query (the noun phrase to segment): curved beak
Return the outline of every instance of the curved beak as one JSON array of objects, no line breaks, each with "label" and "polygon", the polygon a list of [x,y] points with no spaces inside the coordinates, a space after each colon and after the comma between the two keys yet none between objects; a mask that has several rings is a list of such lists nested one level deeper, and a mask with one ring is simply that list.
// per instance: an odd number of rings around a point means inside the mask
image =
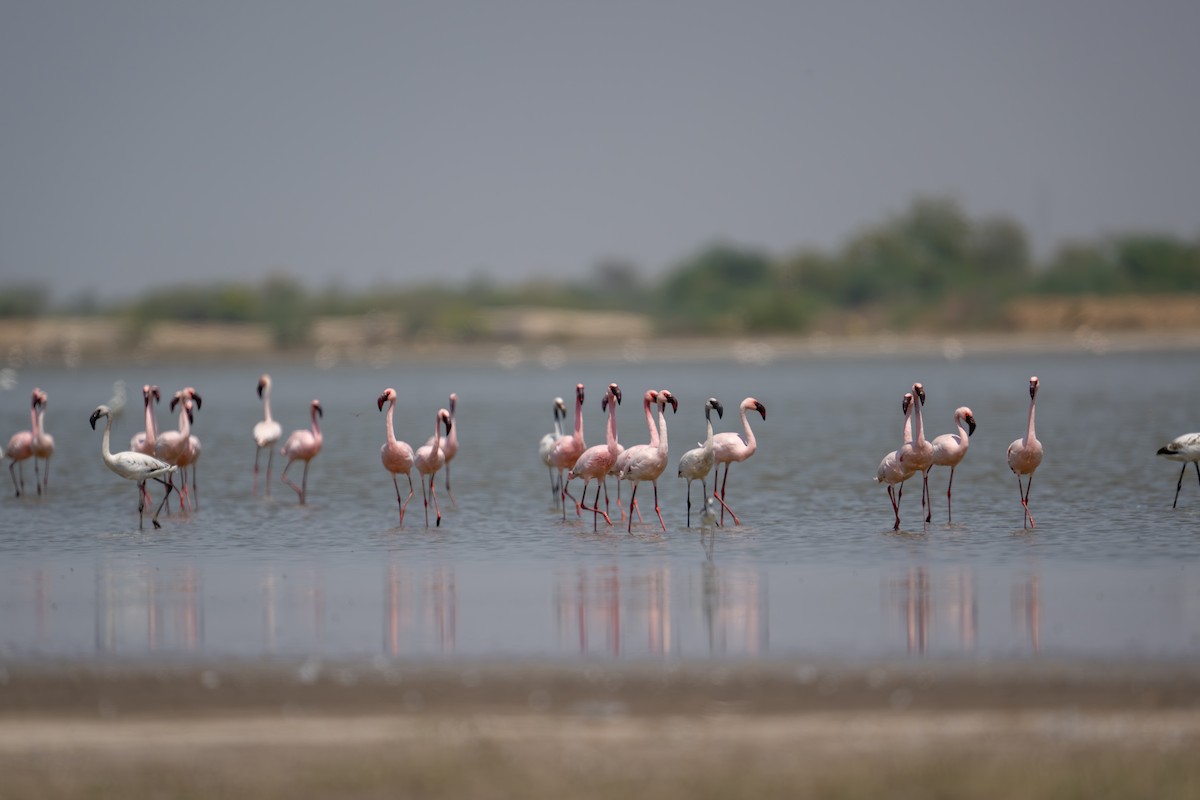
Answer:
[{"label": "curved beak", "polygon": [[965,421],[967,422],[969,435],[974,435],[976,428],[976,423],[974,417],[967,417]]},{"label": "curved beak", "polygon": [[99,417],[103,416],[102,412],[98,409],[91,414],[90,420],[90,424],[93,430],[95,431],[96,423]]},{"label": "curved beak", "polygon": [[380,395],[377,399],[377,405],[379,410],[382,411],[385,401],[386,397],[386,393]]}]

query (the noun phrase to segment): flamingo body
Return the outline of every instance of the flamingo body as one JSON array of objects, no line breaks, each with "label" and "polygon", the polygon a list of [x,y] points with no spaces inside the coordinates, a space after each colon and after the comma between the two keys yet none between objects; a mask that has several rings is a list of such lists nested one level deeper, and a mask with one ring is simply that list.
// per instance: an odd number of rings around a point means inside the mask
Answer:
[{"label": "flamingo body", "polygon": [[[323,443],[323,437],[318,425],[318,417],[324,415],[319,400],[315,399],[310,403],[311,429],[298,429],[290,433],[280,452],[287,460],[280,480],[296,491],[301,505],[306,504],[306,484],[307,474],[311,460],[319,454]],[[298,486],[287,478],[287,469],[296,461],[304,461],[304,467],[301,486]]]},{"label": "flamingo body", "polygon": [[[394,484],[399,510],[399,521],[402,525],[407,504],[414,494],[411,476],[411,471],[414,465],[414,453],[412,447],[406,442],[397,439],[394,432],[393,416],[397,395],[395,390],[389,387],[377,399],[378,408],[381,412],[385,402],[389,404],[385,421],[385,431],[386,439],[380,451],[382,465],[390,474]],[[402,500],[397,478],[398,474],[404,474],[408,481],[410,491],[407,497]]]},{"label": "flamingo body", "polygon": [[[1007,453],[1007,463],[1018,479],[1019,494],[1024,511],[1023,527],[1035,527],[1034,519],[1028,507],[1028,498],[1034,472],[1040,465],[1043,455],[1043,445],[1035,436],[1035,414],[1036,398],[1040,383],[1036,376],[1032,376],[1029,381],[1030,404],[1025,437],[1014,440],[1009,446]],[[1023,475],[1028,475],[1028,483],[1023,489],[1021,479]]]},{"label": "flamingo body", "polygon": [[950,474],[947,490],[948,523],[952,521],[951,500],[951,490],[955,469],[965,456],[969,446],[969,438],[976,430],[976,421],[970,408],[963,406],[955,410],[954,417],[956,432],[939,435],[932,440],[933,454],[933,466],[950,466]]},{"label": "flamingo body", "polygon": [[621,392],[617,384],[612,383],[601,402],[602,409],[608,412],[608,423],[606,429],[606,443],[586,449],[579,457],[567,475],[568,482],[577,477],[583,478],[584,484],[581,494],[582,501],[586,503],[586,493],[589,482],[595,478],[598,482],[595,501],[590,509],[594,516],[594,530],[596,529],[598,516],[603,515],[611,527],[611,520],[606,511],[599,511],[598,504],[600,489],[604,488],[607,503],[606,477],[614,465],[619,454],[619,446],[615,413],[616,407],[621,401]]},{"label": "flamingo body", "polygon": [[741,522],[726,504],[726,486],[730,464],[743,462],[756,453],[757,445],[755,436],[747,418],[747,410],[756,410],[765,422],[766,416],[766,407],[754,397],[746,397],[739,406],[740,417],[745,435],[744,439],[736,432],[723,432],[714,435],[714,444],[715,460],[717,465],[725,465],[719,496],[721,503],[721,520],[723,525],[724,512],[728,509],[737,526]]},{"label": "flamingo body", "polygon": [[689,528],[691,507],[690,488],[693,481],[697,479],[702,480],[702,497],[708,498],[706,482],[708,474],[713,471],[715,464],[714,438],[711,420],[711,411],[716,410],[720,419],[723,415],[723,407],[716,398],[710,398],[705,402],[706,434],[705,441],[699,447],[686,451],[679,460],[678,476],[687,479],[687,524]]},{"label": "flamingo body", "polygon": [[1187,433],[1176,438],[1158,450],[1156,454],[1177,462],[1183,462],[1172,507],[1176,508],[1184,474],[1188,463],[1194,464],[1199,481],[1200,479],[1200,433]]},{"label": "flamingo body", "polygon": [[148,495],[145,489],[145,482],[152,479],[159,480],[168,489],[152,519],[155,529],[161,527],[157,519],[159,513],[168,500],[172,487],[168,481],[161,480],[162,476],[169,475],[177,470],[176,466],[146,454],[133,451],[124,451],[114,454],[110,450],[110,438],[112,423],[111,412],[107,406],[101,405],[95,409],[90,418],[91,427],[95,429],[97,420],[101,417],[107,418],[101,446],[102,459],[111,471],[123,478],[138,483],[139,528],[142,528],[142,516],[145,505],[144,500]]},{"label": "flamingo body", "polygon": [[[445,464],[445,455],[442,446],[441,426],[445,425],[448,432],[452,429],[452,425],[449,410],[439,408],[435,421],[435,433],[430,442],[420,447],[414,454],[414,465],[421,477],[426,519],[426,527],[428,527],[428,504],[431,496],[435,507],[436,526],[440,526],[441,517],[439,504],[436,497],[435,480],[436,474]],[[425,476],[428,476],[429,496],[426,495],[425,484]]]},{"label": "flamingo body", "polygon": [[270,491],[270,477],[275,443],[282,437],[282,428],[279,422],[273,419],[270,407],[270,391],[272,383],[269,374],[264,373],[259,378],[257,392],[263,403],[264,419],[256,423],[251,432],[256,445],[256,449],[252,487],[252,492],[256,494],[260,454],[265,449],[268,454],[268,460],[264,485],[268,495]]}]

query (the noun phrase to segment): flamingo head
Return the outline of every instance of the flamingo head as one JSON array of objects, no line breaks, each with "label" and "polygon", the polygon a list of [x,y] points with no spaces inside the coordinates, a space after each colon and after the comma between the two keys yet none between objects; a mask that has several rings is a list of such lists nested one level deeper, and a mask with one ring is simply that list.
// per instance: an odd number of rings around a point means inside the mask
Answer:
[{"label": "flamingo head", "polygon": [[194,400],[196,409],[200,409],[202,405],[202,399],[193,387],[187,387],[184,391],[190,399]]},{"label": "flamingo head", "polygon": [[659,390],[659,402],[665,411],[666,404],[671,404],[673,413],[677,413],[678,405],[678,400],[670,390]]},{"label": "flamingo head", "polygon": [[151,385],[143,385],[143,393],[144,403],[147,407],[150,402],[152,394],[152,389]]},{"label": "flamingo head", "polygon": [[567,412],[565,403],[562,397],[556,397],[554,400],[554,406],[553,410],[555,419],[557,421],[566,417]]},{"label": "flamingo head", "polygon": [[706,418],[709,418],[710,411],[715,410],[718,415],[718,419],[723,418],[723,405],[715,398],[711,397],[706,401],[705,408]]},{"label": "flamingo head", "polygon": [[377,398],[377,405],[379,410],[382,411],[385,403],[389,401],[394,401],[397,395],[394,389],[389,387]]},{"label": "flamingo head", "polygon": [[1039,387],[1039,380],[1036,376],[1032,376],[1029,380],[1029,391],[1031,399],[1035,398]]},{"label": "flamingo head", "polygon": [[39,388],[35,388],[34,391],[35,396],[34,405],[35,408],[39,406],[44,407],[48,404],[48,397],[47,393]]},{"label": "flamingo head", "polygon": [[761,416],[764,421],[766,418],[766,406],[756,399],[752,398],[747,398],[743,403],[743,407],[757,411]]},{"label": "flamingo head", "polygon": [[257,393],[260,399],[262,399],[265,391],[269,390],[271,383],[270,375],[264,373],[260,376],[257,387]]},{"label": "flamingo head", "polygon": [[323,417],[323,410],[318,399],[314,399],[311,404],[312,412],[315,416],[319,416]]},{"label": "flamingo head", "polygon": [[449,412],[452,417],[456,413],[457,397],[457,393],[451,393],[449,396]]},{"label": "flamingo head", "polygon": [[609,393],[616,401],[619,406],[622,400],[622,393],[619,387],[616,383],[610,383],[609,388]]},{"label": "flamingo head", "polygon": [[918,400],[922,407],[926,401],[926,395],[922,383],[914,383],[913,390],[914,397]]},{"label": "flamingo head", "polygon": [[902,413],[907,416],[912,404],[914,398],[911,392],[904,394],[902,402]]},{"label": "flamingo head", "polygon": [[584,385],[581,383],[576,385],[576,402],[577,406],[582,406],[584,399]]},{"label": "flamingo head", "polygon": [[955,411],[955,416],[960,419],[967,427],[969,436],[974,434],[976,429],[976,421],[970,408],[966,407],[960,407]]},{"label": "flamingo head", "polygon": [[99,405],[93,412],[90,418],[90,424],[93,430],[96,428],[97,420],[101,417],[107,417],[110,413],[110,409],[105,405]]},{"label": "flamingo head", "polygon": [[439,409],[438,414],[438,420],[444,425],[445,435],[449,435],[452,429],[453,422],[452,421],[452,417],[449,411],[445,409]]}]

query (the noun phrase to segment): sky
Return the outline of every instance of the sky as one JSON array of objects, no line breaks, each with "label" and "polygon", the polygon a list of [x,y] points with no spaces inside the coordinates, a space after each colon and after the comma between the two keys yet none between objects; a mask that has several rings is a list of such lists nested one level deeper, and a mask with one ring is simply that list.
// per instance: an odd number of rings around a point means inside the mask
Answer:
[{"label": "sky", "polygon": [[1200,236],[1200,4],[1192,0],[943,0],[418,0],[204,0],[1,0],[0,5],[0,284],[42,281],[57,299],[128,297],[152,287],[291,275],[313,288],[456,282],[484,276],[498,283],[587,277],[602,260],[626,260],[651,278],[716,240],[783,254],[805,247],[833,251],[856,232],[902,212],[916,196],[952,197],[974,218],[1000,214],[1020,222],[1042,257],[1060,243],[1134,230]]}]

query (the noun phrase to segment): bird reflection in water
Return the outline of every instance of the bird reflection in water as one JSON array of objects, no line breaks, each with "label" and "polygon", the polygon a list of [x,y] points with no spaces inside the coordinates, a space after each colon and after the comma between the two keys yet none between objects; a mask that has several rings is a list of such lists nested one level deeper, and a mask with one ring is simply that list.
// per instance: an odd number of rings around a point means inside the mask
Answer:
[{"label": "bird reflection in water", "polygon": [[1012,588],[1012,614],[1015,626],[1023,628],[1029,637],[1030,644],[1034,653],[1039,652],[1040,644],[1040,584],[1038,575],[1032,575],[1014,584]]},{"label": "bird reflection in water", "polygon": [[888,603],[901,620],[909,653],[924,654],[930,645],[932,631],[939,629],[946,632],[962,651],[974,650],[977,641],[978,605],[973,573],[967,568],[953,568],[939,575],[936,581],[926,566],[909,567],[899,578],[891,578],[887,584]]},{"label": "bird reflection in water", "polygon": [[144,637],[146,651],[195,651],[204,645],[203,589],[200,572],[194,565],[168,570],[135,568],[126,570],[107,562],[96,573],[95,642],[98,651],[109,652],[140,649],[138,642]]},{"label": "bird reflection in water", "polygon": [[[303,637],[303,641],[293,643],[303,651],[318,651],[324,638],[326,597],[320,572],[315,568],[294,572],[271,568],[264,573],[260,583],[262,588],[263,626],[262,638],[265,651],[272,654],[280,647],[279,634],[281,623],[286,637]],[[297,623],[290,622],[293,617],[297,618]]]},{"label": "bird reflection in water", "polygon": [[[763,655],[768,649],[767,601],[763,574],[757,569],[745,567],[719,567],[715,561],[716,533],[705,525],[702,516],[701,541],[707,558],[702,565],[702,593],[701,602],[709,652],[713,654]],[[715,512],[715,501],[710,496],[706,513],[710,508]]]},{"label": "bird reflection in water", "polygon": [[416,574],[393,562],[385,572],[384,651],[391,656],[409,655],[432,652],[452,655],[456,648],[458,594],[454,570],[443,566],[426,569]]}]

